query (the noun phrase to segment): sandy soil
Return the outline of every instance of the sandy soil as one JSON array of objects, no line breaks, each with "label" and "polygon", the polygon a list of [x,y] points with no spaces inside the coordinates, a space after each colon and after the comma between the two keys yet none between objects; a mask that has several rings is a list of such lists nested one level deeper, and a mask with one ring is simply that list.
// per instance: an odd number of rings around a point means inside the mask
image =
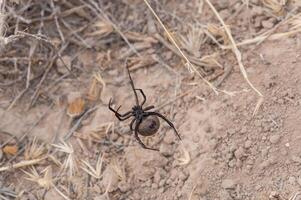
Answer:
[{"label": "sandy soil", "polygon": [[[301,185],[301,148],[300,144],[301,100],[301,48],[300,33],[280,37],[276,40],[269,38],[258,44],[243,45],[239,47],[249,79],[264,96],[264,100],[257,114],[253,116],[258,97],[243,78],[232,50],[222,50],[207,35],[192,36],[190,30],[206,30],[195,28],[211,24],[221,26],[205,1],[176,1],[152,2],[153,7],[172,32],[187,54],[197,59],[216,53],[215,59],[220,65],[213,64],[196,67],[214,84],[220,82],[218,95],[196,75],[188,70],[180,59],[154,36],[150,24],[156,23],[143,1],[123,1],[119,4],[105,2],[102,8],[110,15],[115,14],[114,21],[124,33],[132,31],[140,35],[133,37],[127,36],[143,58],[129,52],[129,47],[115,31],[97,37],[84,31],[67,38],[67,30],[62,31],[70,45],[61,54],[63,60],[72,73],[57,59],[42,85],[34,105],[30,106],[41,77],[32,81],[29,88],[13,107],[8,110],[11,103],[24,88],[27,76],[8,86],[3,85],[14,79],[2,71],[14,69],[11,61],[1,61],[0,116],[0,148],[0,199],[43,199],[144,200],[152,199],[173,200],[183,199],[196,200],[253,200],[261,199],[284,200],[297,200]],[[254,38],[267,31],[272,30],[271,34],[291,32],[290,15],[300,17],[298,3],[293,1],[286,5],[283,13],[275,13],[262,1],[211,1],[229,26],[236,41]],[[136,87],[143,89],[147,97],[146,105],[152,105],[173,122],[183,140],[179,141],[169,127],[162,121],[158,133],[151,137],[143,137],[143,141],[149,146],[160,148],[159,152],[142,149],[136,141],[129,128],[130,120],[119,122],[107,106],[111,96],[116,107],[122,105],[121,112],[127,112],[135,103],[124,62],[129,55],[134,60],[144,60],[147,64],[132,63],[131,72]],[[36,40],[24,37],[19,46],[28,48],[26,52],[16,49],[18,45],[14,43],[2,53],[2,58],[13,56],[18,57],[26,56]],[[44,61],[33,63],[32,71],[33,77],[46,69]],[[49,28],[42,31],[53,40],[62,40],[58,33]],[[33,165],[18,167],[11,165],[33,159],[41,159]],[[214,36],[223,45],[230,44],[223,32]],[[38,57],[49,57],[49,51],[42,51],[43,46],[37,46]],[[26,74],[28,65],[20,62],[19,73]],[[8,5],[17,10],[25,5],[16,0],[16,5]],[[79,38],[83,38],[93,48],[86,48]],[[67,9],[68,5],[55,2],[55,6]],[[161,62],[146,60],[160,55]],[[12,27],[16,16],[12,16],[8,25]],[[177,34],[192,40],[185,43]],[[49,27],[56,27],[52,18],[48,23]],[[164,35],[161,27],[156,24],[157,32]],[[228,77],[223,77],[228,68],[232,71]],[[203,41],[200,45],[196,45],[195,37]],[[77,17],[87,17],[79,11]],[[12,139],[8,134],[16,136],[19,140]],[[94,171],[84,163],[90,163]],[[87,31],[93,32],[89,25]],[[73,5],[81,5],[80,1]]]}]

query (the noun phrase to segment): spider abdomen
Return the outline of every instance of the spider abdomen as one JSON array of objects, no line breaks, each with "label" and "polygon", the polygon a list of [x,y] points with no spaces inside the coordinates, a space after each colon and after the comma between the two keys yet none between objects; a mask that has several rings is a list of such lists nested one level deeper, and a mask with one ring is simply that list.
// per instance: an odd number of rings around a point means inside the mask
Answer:
[{"label": "spider abdomen", "polygon": [[142,121],[138,128],[138,131],[141,135],[146,136],[150,136],[156,133],[158,130],[160,126],[160,122],[157,116],[151,115],[149,116],[148,116],[144,119]]}]

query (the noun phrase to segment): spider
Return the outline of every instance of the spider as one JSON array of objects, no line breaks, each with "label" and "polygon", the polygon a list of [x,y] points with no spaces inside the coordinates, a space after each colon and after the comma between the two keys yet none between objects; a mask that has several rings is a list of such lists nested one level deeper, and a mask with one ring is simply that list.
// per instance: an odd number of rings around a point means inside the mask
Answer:
[{"label": "spider", "polygon": [[[131,110],[123,114],[121,114],[117,111],[122,107],[120,105],[117,110],[115,110],[111,107],[112,101],[112,97],[110,100],[108,106],[111,111],[114,112],[116,117],[121,121],[123,121],[129,119],[130,117],[134,117],[130,123],[130,127],[131,131],[134,131],[134,135],[136,139],[143,148],[151,150],[160,151],[157,149],[151,148],[146,146],[139,137],[139,134],[143,136],[150,136],[155,134],[158,130],[160,126],[160,122],[158,118],[160,118],[164,120],[174,131],[175,135],[181,140],[181,138],[177,131],[172,122],[169,121],[166,117],[159,113],[150,111],[150,110],[154,108],[154,106],[148,106],[144,108],[143,107],[146,101],[146,96],[143,91],[142,89],[138,89],[134,87],[134,85],[129,69],[128,64],[126,64],[127,71],[129,76],[131,86],[135,96],[136,105],[133,106]],[[143,100],[141,104],[139,102],[137,91],[138,91],[142,94]]]}]

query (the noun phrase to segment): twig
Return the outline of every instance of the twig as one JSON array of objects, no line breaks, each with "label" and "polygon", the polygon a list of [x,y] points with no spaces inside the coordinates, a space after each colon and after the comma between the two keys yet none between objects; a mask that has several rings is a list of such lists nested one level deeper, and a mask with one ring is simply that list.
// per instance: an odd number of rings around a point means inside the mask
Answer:
[{"label": "twig", "polygon": [[16,103],[24,94],[28,89],[29,88],[26,88],[24,89],[16,96],[7,109],[8,112]]},{"label": "twig", "polygon": [[164,30],[170,40],[179,52],[180,53],[182,58],[186,61],[186,65],[190,71],[194,72],[211,88],[217,95],[218,93],[217,88],[214,87],[210,82],[206,80],[203,76],[196,68],[191,62],[188,58],[180,48],[173,37],[167,29],[159,17],[152,8],[147,0],[144,0],[145,3],[157,20]]},{"label": "twig", "polygon": [[[116,24],[113,23],[106,14],[93,0],[89,0],[90,2],[93,6],[90,5],[85,2],[86,1],[80,0],[83,4],[87,5],[100,19],[105,18],[106,21],[110,23],[110,24],[121,37],[127,44],[130,48],[138,57],[142,58],[142,56],[140,54],[133,46],[128,40],[126,37]],[[102,15],[101,17],[99,14],[100,12]]]},{"label": "twig", "polygon": [[91,48],[91,46],[84,40],[86,39],[83,39],[77,32],[79,31],[73,30],[73,29],[64,19],[60,19],[61,21],[67,29],[68,29],[72,32],[70,34],[74,35],[74,36],[82,42],[86,48]]},{"label": "twig", "polygon": [[53,66],[54,63],[57,58],[59,57],[60,53],[60,52],[65,51],[63,50],[67,47],[68,43],[67,45],[65,44],[51,59],[43,75],[43,76],[40,81],[36,88],[36,89],[31,99],[30,107],[34,105],[40,93],[39,93],[41,89],[41,87],[48,74]]},{"label": "twig", "polygon": [[63,43],[65,43],[65,39],[60,27],[60,25],[58,21],[57,11],[57,7],[56,9],[53,1],[54,0],[51,0],[51,6],[53,10],[54,17],[56,26],[59,34]]},{"label": "twig", "polygon": [[9,166],[5,166],[0,168],[0,172],[6,171],[11,169],[15,169],[28,166],[34,165],[38,163],[47,158],[48,157],[45,157],[37,159],[22,161],[20,162]]},{"label": "twig", "polygon": [[73,126],[64,137],[64,141],[68,140],[76,130],[79,126],[80,125],[82,120],[88,115],[93,112],[97,109],[99,108],[96,106],[94,107],[93,107],[87,110],[77,121]]},{"label": "twig", "polygon": [[224,28],[227,34],[232,45],[232,50],[236,57],[237,61],[239,65],[240,70],[243,76],[251,88],[258,94],[259,98],[259,99],[253,113],[253,117],[256,114],[261,105],[263,101],[263,96],[261,92],[251,83],[249,79],[246,71],[244,66],[242,62],[242,57],[240,52],[232,36],[230,29],[228,28],[223,20],[215,8],[210,1],[211,0],[205,0],[206,2],[214,13]]}]

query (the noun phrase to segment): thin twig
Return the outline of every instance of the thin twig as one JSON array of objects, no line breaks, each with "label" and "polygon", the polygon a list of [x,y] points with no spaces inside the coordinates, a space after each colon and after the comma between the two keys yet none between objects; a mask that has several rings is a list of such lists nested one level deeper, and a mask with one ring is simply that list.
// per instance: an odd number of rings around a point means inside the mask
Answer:
[{"label": "thin twig", "polygon": [[217,95],[218,93],[217,88],[210,83],[210,82],[206,80],[191,62],[184,53],[178,45],[175,40],[171,34],[167,29],[159,17],[155,12],[147,0],[144,0],[145,3],[150,10],[164,30],[170,40],[177,49],[181,55],[182,57],[186,62],[186,64],[189,70],[196,73]]},{"label": "thin twig", "polygon": [[87,110],[77,121],[73,126],[64,137],[64,141],[68,140],[77,129],[81,123],[83,119],[85,119],[86,116],[93,112],[97,109],[99,108],[96,106],[94,107],[93,107]]},{"label": "thin twig", "polygon": [[228,28],[223,20],[215,8],[210,1],[211,0],[205,0],[206,2],[214,13],[224,28],[232,45],[232,50],[236,57],[237,61],[239,65],[240,70],[243,76],[251,88],[258,94],[259,98],[259,99],[253,113],[253,117],[256,114],[261,105],[263,101],[263,96],[261,92],[251,83],[249,79],[246,71],[244,66],[242,62],[242,57],[240,52],[232,36],[230,29]]},{"label": "thin twig", "polygon": [[[142,58],[141,54],[137,51],[129,41],[127,38],[115,23],[112,22],[107,15],[97,4],[97,3],[92,0],[89,0],[90,2],[93,6],[90,5],[85,2],[86,1],[81,0],[81,2],[89,7],[100,19],[105,18],[106,21],[110,23],[110,24],[121,37],[127,44],[130,48],[138,57]],[[99,14],[99,13],[103,15],[101,17]]]},{"label": "thin twig", "polygon": [[22,161],[20,162],[9,166],[5,166],[0,168],[0,172],[6,171],[11,169],[15,169],[23,167],[25,167],[37,164],[43,160],[47,158],[48,157],[44,157],[42,158],[37,159]]}]

